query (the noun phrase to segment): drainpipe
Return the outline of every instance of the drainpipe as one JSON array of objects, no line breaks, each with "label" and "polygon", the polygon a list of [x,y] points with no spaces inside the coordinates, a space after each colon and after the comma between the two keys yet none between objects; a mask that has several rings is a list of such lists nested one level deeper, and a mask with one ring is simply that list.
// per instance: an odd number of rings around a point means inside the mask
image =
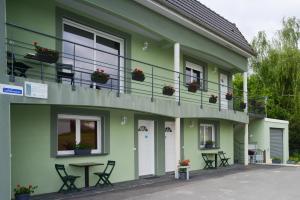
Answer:
[{"label": "drainpipe", "polygon": [[175,118],[175,155],[176,153],[175,158],[176,162],[175,171],[175,178],[179,178],[179,176],[177,168],[179,166],[177,166],[180,159],[180,129],[181,131],[180,124],[180,118]]},{"label": "drainpipe", "polygon": [[175,43],[174,46],[174,77],[174,83],[175,93],[176,101],[180,104],[180,86],[180,73],[179,75],[180,69],[180,45],[179,43]]},{"label": "drainpipe", "polygon": [[[248,134],[249,136],[248,129],[248,123],[246,123],[245,125],[244,132],[245,130],[244,137],[244,164],[245,166],[248,165]],[[244,111],[246,114],[248,111],[248,98],[247,91],[248,93],[247,88],[247,72],[244,72],[243,79],[243,83],[244,99],[244,103],[246,103],[246,107]]]}]

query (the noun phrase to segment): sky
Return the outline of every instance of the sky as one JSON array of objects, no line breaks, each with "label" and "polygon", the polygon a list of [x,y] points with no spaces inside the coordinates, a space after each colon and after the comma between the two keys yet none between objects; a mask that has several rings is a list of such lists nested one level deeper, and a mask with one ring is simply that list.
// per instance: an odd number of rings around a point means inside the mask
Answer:
[{"label": "sky", "polygon": [[246,38],[250,42],[257,33],[259,31],[264,30],[267,34],[268,38],[271,39],[274,35],[281,27],[283,17],[295,16],[300,20],[300,0],[197,0],[199,1],[225,18],[236,25]]}]

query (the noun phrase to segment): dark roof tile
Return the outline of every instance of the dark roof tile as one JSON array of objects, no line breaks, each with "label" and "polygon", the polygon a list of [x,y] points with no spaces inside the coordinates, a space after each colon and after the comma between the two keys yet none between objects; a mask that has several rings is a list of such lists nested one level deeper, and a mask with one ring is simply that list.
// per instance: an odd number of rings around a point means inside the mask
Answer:
[{"label": "dark roof tile", "polygon": [[254,55],[253,50],[248,42],[236,26],[235,24],[230,22],[226,19],[212,10],[196,0],[154,0],[163,5],[194,22],[210,31],[219,36],[238,47],[251,54]]}]

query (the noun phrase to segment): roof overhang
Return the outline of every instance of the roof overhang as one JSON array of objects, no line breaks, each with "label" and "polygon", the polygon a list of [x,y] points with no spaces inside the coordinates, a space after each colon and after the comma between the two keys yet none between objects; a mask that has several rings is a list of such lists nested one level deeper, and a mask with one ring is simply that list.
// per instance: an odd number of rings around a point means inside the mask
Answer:
[{"label": "roof overhang", "polygon": [[248,58],[254,55],[244,50],[230,42],[229,42],[221,37],[210,31],[204,28],[192,21],[167,8],[164,6],[152,0],[146,0],[148,1],[142,0],[133,0],[140,4],[164,16],[188,28],[202,35],[231,50],[243,56]]}]

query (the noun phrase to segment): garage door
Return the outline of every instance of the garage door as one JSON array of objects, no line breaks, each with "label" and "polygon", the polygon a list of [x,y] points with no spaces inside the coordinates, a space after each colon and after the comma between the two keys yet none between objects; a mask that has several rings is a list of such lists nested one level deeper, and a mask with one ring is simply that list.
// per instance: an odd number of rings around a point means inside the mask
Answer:
[{"label": "garage door", "polygon": [[271,158],[276,157],[281,158],[282,161],[283,159],[283,129],[279,129],[271,128],[270,131],[270,154]]}]

